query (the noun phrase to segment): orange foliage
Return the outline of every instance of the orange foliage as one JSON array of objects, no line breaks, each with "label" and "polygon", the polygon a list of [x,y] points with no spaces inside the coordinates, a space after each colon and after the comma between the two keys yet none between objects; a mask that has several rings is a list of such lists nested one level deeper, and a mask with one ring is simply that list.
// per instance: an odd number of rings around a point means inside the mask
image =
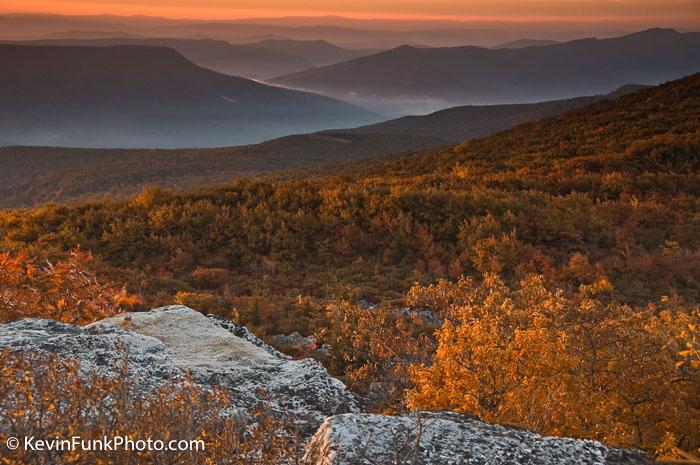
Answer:
[{"label": "orange foliage", "polygon": [[241,465],[277,465],[287,458],[300,458],[300,442],[291,423],[273,415],[265,407],[254,413],[250,421],[241,422],[239,418],[226,413],[230,403],[227,393],[217,389],[197,387],[188,381],[171,383],[151,392],[137,392],[130,383],[125,364],[121,367],[123,375],[116,379],[80,374],[78,363],[52,357],[33,355],[17,356],[5,351],[0,359],[0,410],[4,414],[0,429],[0,441],[4,445],[8,437],[35,437],[39,439],[69,439],[74,436],[88,440],[126,436],[133,440],[159,440],[167,444],[172,440],[201,441],[197,450],[178,451],[98,450],[48,451],[3,450],[0,461],[4,465],[19,465],[42,463],[57,465],[125,465],[129,464],[156,465],[222,464]]},{"label": "orange foliage", "polygon": [[102,284],[86,267],[92,256],[77,249],[70,252],[67,258],[53,264],[47,261],[44,265],[40,265],[23,253],[0,253],[0,323],[28,317],[47,318],[71,324],[86,324],[116,313],[119,307],[132,307],[140,302],[137,297],[128,295],[123,290],[119,292],[107,285]]},{"label": "orange foliage", "polygon": [[434,349],[434,343],[429,337],[431,331],[435,329],[418,314],[402,315],[399,311],[382,308],[367,308],[343,302],[328,307],[328,326],[317,333],[317,338],[331,345],[335,362],[341,366],[331,367],[345,373],[353,388],[366,394],[372,389],[372,397],[381,397],[376,405],[390,410],[397,406],[405,389],[410,385],[409,368],[415,363],[426,358]]},{"label": "orange foliage", "polygon": [[429,287],[415,287],[411,293],[413,299],[430,302],[446,314],[447,319],[436,335],[439,345],[431,363],[416,367],[412,374],[417,387],[408,396],[409,404],[416,408],[446,409],[475,414],[488,421],[516,424],[548,434],[595,439],[614,444],[643,447],[650,450],[664,441],[667,431],[683,438],[688,449],[700,445],[699,371],[677,364],[684,342],[677,336],[692,322],[688,313],[654,309],[634,310],[627,306],[603,303],[610,286],[607,280],[583,287],[573,298],[547,288],[540,277],[526,278],[514,291],[495,276],[488,276],[483,283],[462,279],[457,284],[444,281]]}]

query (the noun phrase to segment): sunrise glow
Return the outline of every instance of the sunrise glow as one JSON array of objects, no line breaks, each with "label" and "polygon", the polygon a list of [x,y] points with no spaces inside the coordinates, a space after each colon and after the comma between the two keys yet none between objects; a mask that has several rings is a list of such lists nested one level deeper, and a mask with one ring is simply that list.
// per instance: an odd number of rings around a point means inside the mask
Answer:
[{"label": "sunrise glow", "polygon": [[587,20],[635,20],[649,18],[675,18],[687,21],[700,16],[700,2],[692,0],[672,0],[668,1],[640,0],[607,1],[603,0],[580,0],[558,1],[523,0],[469,1],[438,0],[431,2],[412,0],[397,2],[390,0],[364,1],[334,0],[327,1],[313,0],[296,6],[282,0],[244,1],[220,0],[157,0],[146,2],[131,0],[125,1],[103,0],[37,0],[18,4],[14,1],[2,0],[0,4],[0,13],[40,13],[90,15],[95,14],[140,15],[196,19],[235,19],[257,17],[311,16],[338,15],[352,18],[486,20],[559,20],[566,19]]}]

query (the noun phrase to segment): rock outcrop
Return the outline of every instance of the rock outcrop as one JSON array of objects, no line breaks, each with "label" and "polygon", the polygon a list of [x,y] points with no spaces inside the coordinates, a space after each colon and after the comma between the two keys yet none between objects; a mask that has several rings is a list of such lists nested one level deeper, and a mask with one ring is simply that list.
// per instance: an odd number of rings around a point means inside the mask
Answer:
[{"label": "rock outcrop", "polygon": [[524,429],[488,424],[469,416],[452,413],[426,412],[419,415],[391,416],[368,414],[343,414],[326,419],[311,440],[307,448],[306,458],[311,465],[367,465],[382,464],[411,465],[513,465],[520,464],[565,465],[650,465],[654,463],[639,451],[612,448],[597,442],[557,437],[545,437]]},{"label": "rock outcrop", "polygon": [[257,338],[245,328],[215,317],[209,317],[183,306],[169,306],[142,313],[130,313],[106,319],[85,327],[79,327],[50,320],[28,319],[0,325],[0,350],[7,348],[13,353],[45,353],[79,361],[81,369],[86,375],[93,372],[110,377],[124,376],[124,365],[134,390],[144,392],[186,377],[201,386],[213,386],[230,391],[234,414],[245,415],[262,402],[282,414],[291,414],[308,440],[306,455],[309,465],[425,465],[518,464],[645,465],[653,463],[641,452],[608,447],[597,442],[542,436],[523,429],[487,424],[471,417],[452,413],[427,412],[419,415],[389,416],[362,413],[362,406],[342,382],[330,376],[320,363],[312,359],[293,360]]},{"label": "rock outcrop", "polygon": [[196,311],[183,306],[169,306],[142,313],[130,313],[103,320],[83,328],[47,320],[28,319],[6,325],[0,325],[0,347],[9,347],[11,351],[31,351],[57,354],[62,357],[79,360],[84,372],[96,371],[105,376],[117,376],[121,361],[126,358],[130,377],[135,385],[143,389],[150,389],[189,373],[196,383],[206,386],[215,386],[228,390],[235,407],[245,414],[261,404],[261,392],[273,410],[293,416],[296,422],[310,435],[326,417],[340,413],[360,411],[357,400],[342,382],[330,376],[320,363],[311,359],[293,360],[257,339],[244,329],[215,318],[209,318]]},{"label": "rock outcrop", "polygon": [[[182,375],[182,371],[177,368],[162,342],[156,339],[100,322],[88,327],[81,327],[43,319],[24,319],[12,323],[0,325],[0,349],[8,348],[11,353],[23,353],[54,354],[62,358],[80,361],[80,371],[86,375],[93,373],[112,378],[121,375],[121,366],[127,366],[129,379],[135,391],[144,391],[160,387],[169,380],[176,379]],[[129,363],[121,364],[125,360]]]}]

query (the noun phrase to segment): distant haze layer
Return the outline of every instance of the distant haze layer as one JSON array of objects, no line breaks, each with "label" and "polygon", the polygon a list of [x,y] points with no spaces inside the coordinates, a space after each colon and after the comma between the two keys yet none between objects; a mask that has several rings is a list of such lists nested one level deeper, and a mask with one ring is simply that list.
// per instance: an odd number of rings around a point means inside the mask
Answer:
[{"label": "distant haze layer", "polygon": [[460,20],[458,16],[450,19],[411,19],[353,18],[337,16],[307,16],[228,19],[230,15],[210,16],[205,19],[174,19],[147,16],[83,15],[66,16],[53,14],[4,14],[0,6],[0,40],[127,38],[159,38],[216,39],[241,44],[273,39],[308,41],[324,40],[342,47],[360,49],[386,49],[404,45],[440,47],[469,45],[494,46],[525,39],[540,41],[565,41],[589,37],[613,37],[653,27],[669,27],[684,31],[700,30],[700,18],[690,14],[681,17],[661,14],[650,17],[622,17],[615,19],[602,20],[586,17],[563,19],[551,19],[523,18],[516,21],[500,18],[485,20]]},{"label": "distant haze layer", "polygon": [[336,14],[358,17],[408,18],[499,19],[503,20],[568,18],[585,19],[636,19],[642,17],[678,17],[699,16],[697,2],[690,0],[629,0],[612,2],[607,0],[573,0],[567,1],[535,0],[475,0],[458,2],[453,0],[405,0],[398,2],[391,0],[310,0],[303,2],[290,2],[286,0],[162,0],[147,2],[128,0],[34,0],[18,7],[15,1],[0,0],[0,11],[69,14],[93,14],[106,13],[128,15],[140,14],[205,19],[229,19],[250,16],[319,15]]}]

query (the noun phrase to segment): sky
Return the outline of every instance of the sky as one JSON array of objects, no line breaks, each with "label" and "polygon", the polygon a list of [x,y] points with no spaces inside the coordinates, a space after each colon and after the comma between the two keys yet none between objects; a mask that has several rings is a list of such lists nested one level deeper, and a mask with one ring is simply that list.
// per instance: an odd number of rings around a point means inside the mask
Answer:
[{"label": "sky", "polygon": [[437,19],[479,20],[548,20],[569,19],[592,20],[627,20],[655,18],[677,18],[700,17],[700,0],[456,0],[221,0],[0,0],[0,13],[104,14],[162,16],[174,18],[211,19],[231,19],[251,17],[317,16],[332,14],[358,18]]}]

